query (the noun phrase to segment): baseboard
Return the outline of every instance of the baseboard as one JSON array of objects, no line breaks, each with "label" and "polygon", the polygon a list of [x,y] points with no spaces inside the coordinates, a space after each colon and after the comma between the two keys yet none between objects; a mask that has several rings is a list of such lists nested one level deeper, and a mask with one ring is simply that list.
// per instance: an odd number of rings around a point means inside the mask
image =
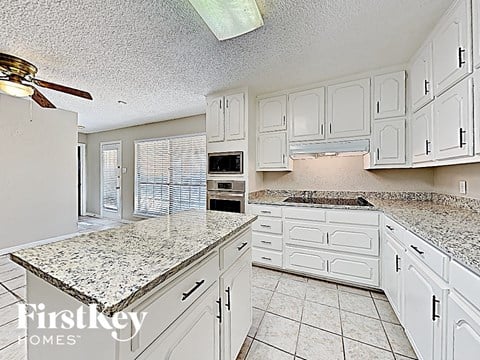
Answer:
[{"label": "baseboard", "polygon": [[46,239],[29,243],[0,250],[0,255],[3,255],[29,248],[38,246],[63,240],[76,236],[81,235],[77,232],[73,233],[72,233],[56,237]]}]

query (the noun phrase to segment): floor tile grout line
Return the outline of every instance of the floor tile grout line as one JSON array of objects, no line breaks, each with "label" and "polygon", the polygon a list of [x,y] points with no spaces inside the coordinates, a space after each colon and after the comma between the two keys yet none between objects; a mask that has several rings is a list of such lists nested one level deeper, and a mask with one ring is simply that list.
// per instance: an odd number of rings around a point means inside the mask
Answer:
[{"label": "floor tile grout line", "polygon": [[[394,357],[395,359],[395,354],[393,350],[393,348],[388,335],[384,325],[383,321],[380,321],[380,322],[389,346]],[[376,308],[377,312],[379,315],[380,316],[376,303],[374,301],[375,310]]]},{"label": "floor tile grout line", "polygon": [[[307,289],[305,289],[305,292],[302,304],[302,309],[300,318],[300,322],[298,330],[297,338],[296,340],[294,353],[294,357],[296,357],[297,353],[299,340],[300,336],[300,332],[302,327],[303,321],[303,317],[305,309],[306,298],[307,294]],[[308,280],[307,281],[308,283]]]}]

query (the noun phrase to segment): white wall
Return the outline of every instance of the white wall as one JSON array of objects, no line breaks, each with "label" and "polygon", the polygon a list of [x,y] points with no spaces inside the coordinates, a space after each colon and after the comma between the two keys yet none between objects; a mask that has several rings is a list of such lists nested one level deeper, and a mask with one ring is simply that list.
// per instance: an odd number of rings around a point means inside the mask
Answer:
[{"label": "white wall", "polygon": [[77,231],[77,202],[76,189],[77,177],[76,173],[77,127],[77,114],[61,110],[52,110],[42,109],[30,101],[0,94],[0,251],[10,248],[45,239],[72,233]]},{"label": "white wall", "polygon": [[[434,169],[434,186],[436,192],[456,195],[458,196],[464,196],[472,198],[480,199],[480,163],[473,164],[470,164],[440,167]],[[459,180],[467,180],[467,195],[462,195],[459,192]]]}]

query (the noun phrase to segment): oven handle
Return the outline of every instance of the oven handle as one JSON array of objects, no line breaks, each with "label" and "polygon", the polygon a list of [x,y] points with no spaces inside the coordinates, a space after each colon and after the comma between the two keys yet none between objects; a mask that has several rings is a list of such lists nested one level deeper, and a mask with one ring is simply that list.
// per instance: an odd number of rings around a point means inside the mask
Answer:
[{"label": "oven handle", "polygon": [[207,195],[211,198],[215,197],[216,198],[226,199],[231,198],[244,198],[246,194],[242,193],[238,193],[222,192],[215,192],[209,191]]}]

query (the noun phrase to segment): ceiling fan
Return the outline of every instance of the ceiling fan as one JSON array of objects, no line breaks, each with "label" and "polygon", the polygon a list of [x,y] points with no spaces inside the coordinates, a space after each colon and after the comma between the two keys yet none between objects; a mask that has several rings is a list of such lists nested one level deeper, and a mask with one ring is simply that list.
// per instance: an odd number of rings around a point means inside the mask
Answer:
[{"label": "ceiling fan", "polygon": [[0,91],[13,96],[20,97],[26,97],[30,96],[37,104],[44,108],[56,108],[34,85],[45,88],[66,93],[75,96],[90,100],[93,100],[92,96],[87,92],[45,81],[35,78],[38,69],[32,64],[20,58],[11,55],[0,53]]}]

